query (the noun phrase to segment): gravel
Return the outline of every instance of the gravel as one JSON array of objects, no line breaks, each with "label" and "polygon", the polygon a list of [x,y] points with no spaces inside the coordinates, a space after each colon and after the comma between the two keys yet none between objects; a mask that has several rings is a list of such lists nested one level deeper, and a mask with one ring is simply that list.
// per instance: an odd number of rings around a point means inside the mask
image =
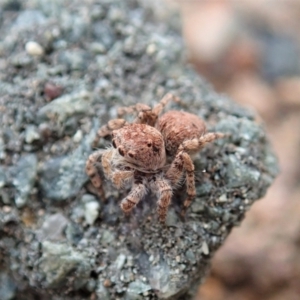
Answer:
[{"label": "gravel", "polygon": [[[233,227],[238,225],[255,200],[263,197],[278,172],[277,162],[261,124],[256,121],[255,114],[239,106],[225,96],[217,93],[187,65],[182,40],[177,30],[172,27],[155,21],[149,3],[146,8],[138,1],[105,0],[100,2],[72,0],[60,1],[31,0],[24,2],[14,0],[0,0],[3,9],[0,13],[0,94],[0,290],[2,299],[161,299],[191,299],[196,288],[204,279],[215,251],[221,246]],[[128,191],[118,191],[108,182],[104,183],[106,199],[99,199],[93,195],[93,190],[84,171],[85,161],[93,150],[91,145],[98,128],[116,115],[117,107],[135,103],[139,101],[152,105],[170,91],[181,97],[186,105],[185,109],[197,114],[207,121],[209,129],[228,133],[228,137],[207,146],[195,159],[197,196],[184,219],[180,215],[185,188],[175,191],[166,226],[161,225],[157,220],[154,197],[148,194],[128,217],[123,214],[118,204]],[[100,146],[104,148],[111,142],[104,140]],[[183,109],[174,104],[173,109]]]}]

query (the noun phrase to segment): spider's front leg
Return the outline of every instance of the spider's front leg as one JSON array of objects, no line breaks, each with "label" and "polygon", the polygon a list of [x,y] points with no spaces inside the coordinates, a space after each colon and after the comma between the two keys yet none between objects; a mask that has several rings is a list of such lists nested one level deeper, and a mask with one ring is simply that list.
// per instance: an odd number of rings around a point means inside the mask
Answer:
[{"label": "spider's front leg", "polygon": [[123,127],[128,124],[126,120],[124,119],[112,119],[114,120],[110,120],[107,124],[102,126],[97,132],[97,134],[93,142],[93,147],[95,147],[98,145],[100,138],[105,137],[111,134],[113,130],[119,129]]},{"label": "spider's front leg", "polygon": [[158,199],[157,204],[158,205],[157,209],[159,217],[160,222],[165,223],[169,205],[170,205],[172,196],[172,189],[168,180],[167,180],[161,176],[157,177],[155,174],[152,179],[150,181],[150,185],[152,192],[156,195]]},{"label": "spider's front leg", "polygon": [[137,116],[133,122],[133,123],[142,124],[146,124],[151,126],[155,126],[154,125],[158,117],[154,115],[151,108],[148,105],[140,103],[136,103],[138,104],[132,106],[126,107],[122,107],[118,109],[118,117],[122,117],[126,114],[133,114],[133,113],[137,114]]},{"label": "spider's front leg", "polygon": [[140,176],[136,176],[136,173],[134,176],[134,183],[128,196],[121,201],[120,206],[122,210],[126,213],[129,213],[139,202],[142,198],[146,195],[147,191],[145,179],[141,178]]},{"label": "spider's front leg", "polygon": [[151,111],[151,109],[148,105],[140,103],[137,103],[137,104],[130,106],[126,107],[122,107],[118,108],[117,114],[119,118],[123,118],[125,116],[123,115],[137,113],[145,111]]},{"label": "spider's front leg", "polygon": [[176,103],[180,103],[182,102],[179,97],[178,97],[171,93],[167,93],[160,101],[158,104],[156,104],[152,110],[153,114],[154,114],[158,117],[160,115],[167,104],[172,101]]}]

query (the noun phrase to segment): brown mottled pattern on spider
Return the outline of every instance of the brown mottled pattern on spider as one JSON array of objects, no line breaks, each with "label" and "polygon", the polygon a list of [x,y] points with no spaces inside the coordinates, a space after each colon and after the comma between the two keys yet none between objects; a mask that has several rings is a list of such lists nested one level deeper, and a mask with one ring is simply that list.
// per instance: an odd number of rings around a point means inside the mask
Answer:
[{"label": "brown mottled pattern on spider", "polygon": [[137,104],[127,109],[124,108],[119,111],[123,112],[119,114],[122,116],[126,113],[137,113],[138,116],[135,122],[140,123],[147,124],[156,128],[163,136],[165,143],[167,156],[172,160],[171,165],[165,175],[172,185],[173,186],[178,186],[185,172],[186,175],[187,197],[184,202],[184,206],[189,207],[196,194],[195,190],[194,165],[190,155],[196,154],[198,152],[208,143],[212,142],[217,139],[225,137],[225,134],[221,133],[207,133],[205,122],[197,116],[188,112],[172,110],[159,117],[166,105],[171,101],[184,105],[183,101],[175,95],[168,93],[162,99],[151,111],[148,106],[144,106],[141,104]]},{"label": "brown mottled pattern on spider", "polygon": [[[161,221],[165,220],[168,206],[171,200],[172,189],[176,188],[185,174],[187,194],[184,204],[185,208],[189,207],[196,195],[194,171],[194,164],[190,155],[197,153],[208,143],[225,136],[223,133],[207,133],[205,122],[197,116],[188,112],[172,110],[159,117],[166,105],[171,101],[182,103],[181,99],[168,92],[153,109],[146,105],[139,103],[133,106],[120,108],[117,113],[121,117],[130,113],[136,113],[137,117],[132,124],[128,124],[125,119],[115,119],[110,121],[98,131],[94,144],[98,144],[99,138],[111,134],[113,147],[101,153],[101,162],[105,176],[113,182],[119,189],[127,182],[132,182],[132,189],[128,196],[120,204],[124,212],[128,212],[145,196],[148,186],[157,196],[159,217]],[[95,152],[89,158],[86,165],[86,170],[98,192],[103,194],[102,183],[99,172],[100,158],[99,153]],[[166,154],[172,160],[171,165],[165,172],[166,160]],[[148,173],[153,173],[155,181],[150,181]]]},{"label": "brown mottled pattern on spider", "polygon": [[[172,194],[172,189],[169,183],[164,177],[163,168],[166,164],[166,156],[164,140],[160,132],[153,127],[143,124],[127,124],[119,129],[120,123],[116,122],[110,122],[110,131],[115,125],[118,129],[112,131],[112,147],[106,150],[99,150],[89,156],[86,165],[86,172],[90,177],[93,184],[99,192],[102,192],[102,182],[99,170],[100,165],[102,165],[105,176],[115,184],[118,189],[127,183],[132,184],[131,192],[122,200],[120,205],[123,211],[129,213],[145,195],[149,189],[158,197],[158,214],[161,222],[165,221]],[[105,125],[98,132],[107,132]]]}]

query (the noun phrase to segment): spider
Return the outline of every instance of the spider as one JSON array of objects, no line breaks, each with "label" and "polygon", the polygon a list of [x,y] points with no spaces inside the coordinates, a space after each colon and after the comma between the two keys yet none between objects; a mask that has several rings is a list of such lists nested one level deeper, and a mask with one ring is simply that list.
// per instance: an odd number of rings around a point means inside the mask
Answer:
[{"label": "spider", "polygon": [[181,99],[168,92],[153,109],[146,105],[139,103],[133,106],[120,108],[117,115],[122,118],[125,114],[137,112],[137,118],[133,121],[136,123],[147,124],[156,128],[162,134],[165,144],[167,156],[171,162],[171,165],[165,173],[165,177],[170,182],[172,186],[177,186],[181,183],[184,173],[187,187],[187,197],[184,202],[185,210],[189,207],[196,195],[194,171],[194,166],[192,158],[198,152],[208,143],[212,142],[217,139],[225,137],[225,134],[217,132],[207,133],[205,122],[197,116],[188,112],[172,110],[167,112],[160,116],[165,106],[171,101],[173,101],[182,105],[183,103]]},{"label": "spider", "polygon": [[[148,188],[158,196],[158,211],[160,221],[164,222],[171,199],[172,189],[180,184],[184,174],[186,174],[187,196],[184,202],[185,209],[189,207],[196,195],[194,172],[194,166],[191,156],[196,153],[208,143],[225,135],[221,133],[206,133],[205,122],[195,115],[181,111],[170,111],[159,117],[166,105],[171,101],[181,103],[181,99],[168,92],[153,109],[144,104],[138,103],[133,106],[120,108],[117,114],[121,117],[129,113],[137,113],[137,117],[132,124],[128,124],[125,119],[120,118],[111,120],[105,125],[100,128],[94,141],[94,146],[96,146],[100,138],[111,134],[113,147],[103,152],[101,150],[91,154],[86,164],[86,171],[98,192],[102,195],[102,181],[98,171],[102,164],[105,176],[113,182],[119,189],[127,182],[133,182],[132,190],[126,198],[121,201],[121,207],[124,212],[130,212],[146,193]],[[167,162],[167,156],[172,163],[166,170]]]},{"label": "spider", "polygon": [[166,218],[168,207],[170,205],[172,194],[172,189],[169,181],[165,178],[163,169],[166,164],[166,156],[164,140],[160,132],[155,128],[145,124],[128,124],[124,119],[110,120],[107,125],[103,126],[98,133],[98,137],[105,137],[109,132],[112,136],[112,146],[106,150],[99,150],[91,154],[88,159],[86,165],[86,172],[91,179],[92,183],[97,189],[99,194],[103,194],[102,187],[102,181],[99,173],[99,169],[102,165],[105,177],[111,180],[117,188],[121,188],[127,183],[132,185],[131,192],[121,201],[120,206],[125,213],[129,213],[147,193],[148,189],[152,191],[158,199],[157,208],[160,221],[164,223]]}]

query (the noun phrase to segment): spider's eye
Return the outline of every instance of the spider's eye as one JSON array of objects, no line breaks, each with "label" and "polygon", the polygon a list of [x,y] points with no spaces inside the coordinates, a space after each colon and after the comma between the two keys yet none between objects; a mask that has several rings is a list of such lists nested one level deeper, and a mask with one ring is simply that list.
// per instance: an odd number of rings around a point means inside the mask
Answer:
[{"label": "spider's eye", "polygon": [[117,147],[115,141],[116,140],[112,140],[112,144],[115,149]]},{"label": "spider's eye", "polygon": [[121,156],[124,156],[124,150],[120,148],[118,148],[118,151]]},{"label": "spider's eye", "polygon": [[126,171],[130,171],[132,169],[130,167],[126,167],[124,168]]},{"label": "spider's eye", "polygon": [[150,143],[149,141],[147,144],[148,147],[151,147],[152,145],[151,141]]},{"label": "spider's eye", "polygon": [[129,151],[128,155],[130,158],[134,158],[134,153],[130,152]]}]

